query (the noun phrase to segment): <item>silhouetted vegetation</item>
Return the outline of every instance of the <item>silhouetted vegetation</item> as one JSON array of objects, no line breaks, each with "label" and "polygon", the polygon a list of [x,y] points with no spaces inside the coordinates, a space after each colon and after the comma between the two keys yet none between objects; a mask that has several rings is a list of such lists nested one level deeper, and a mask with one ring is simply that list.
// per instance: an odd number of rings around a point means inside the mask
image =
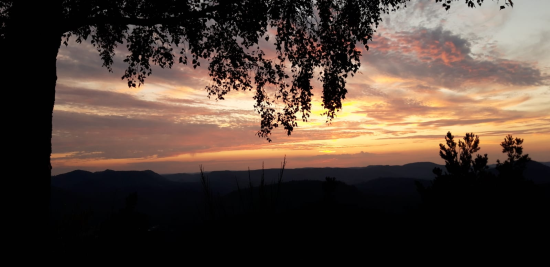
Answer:
[{"label": "silhouetted vegetation", "polygon": [[465,222],[473,220],[485,224],[495,223],[503,227],[508,226],[516,230],[522,227],[538,224],[543,217],[548,216],[548,202],[545,203],[544,191],[532,181],[525,178],[523,173],[531,160],[528,155],[523,155],[522,144],[524,140],[507,135],[501,144],[502,150],[508,157],[503,163],[497,160],[496,171],[489,171],[487,154],[483,155],[474,155],[480,148],[480,141],[478,136],[468,132],[464,138],[456,143],[452,134],[449,131],[445,137],[446,145],[440,144],[440,156],[445,162],[446,172],[439,168],[434,168],[435,179],[427,186],[417,182],[417,186],[423,202],[422,208],[425,215],[430,217],[448,221],[454,224],[465,223],[462,227],[475,228],[478,232],[480,229],[473,225]]},{"label": "silhouetted vegetation", "polygon": [[[146,172],[126,172],[132,175],[146,177],[140,183],[155,180],[156,187],[167,194],[187,194],[192,198],[178,200],[194,204],[185,206],[169,204],[172,211],[181,211],[186,219],[171,223],[153,218],[137,210],[138,205],[146,205],[149,196],[145,190],[142,204],[138,204],[138,194],[131,192],[127,194],[125,205],[116,213],[112,213],[100,224],[91,223],[94,212],[82,202],[54,224],[59,248],[77,255],[84,255],[90,251],[110,255],[124,251],[162,253],[184,250],[195,256],[222,251],[254,251],[259,254],[262,249],[276,249],[279,244],[294,247],[321,248],[327,244],[340,244],[351,247],[350,240],[363,240],[368,243],[361,245],[372,250],[394,245],[409,246],[416,240],[424,240],[442,245],[452,245],[459,240],[484,240],[495,245],[521,242],[528,236],[544,236],[549,222],[550,200],[550,167],[532,161],[522,150],[523,139],[507,136],[500,145],[508,158],[491,169],[488,155],[475,154],[481,149],[479,136],[468,132],[462,140],[455,141],[455,137],[449,132],[445,137],[445,144],[440,144],[439,154],[446,165],[433,168],[434,180],[426,180],[402,177],[364,177],[363,181],[351,180],[351,184],[346,184],[333,175],[315,180],[294,179],[293,174],[302,175],[301,170],[285,170],[286,158],[278,171],[262,170],[242,172],[221,172],[234,184],[231,191],[219,186],[223,180],[212,180],[216,172],[207,174],[201,165],[197,180],[176,182]],[[77,183],[61,176],[54,180],[58,186],[77,189],[80,182],[90,188],[88,181],[99,181],[91,176],[117,177],[113,171],[93,173],[73,172],[81,178]],[[391,167],[397,170],[406,167],[406,172],[415,173],[411,166],[426,168],[432,165],[422,163]],[[170,192],[165,189],[185,184],[184,190]],[[290,181],[283,181],[283,173],[289,175]],[[56,196],[65,191],[55,189]],[[266,182],[269,177],[275,178],[272,183]],[[249,185],[242,187],[239,179]],[[366,174],[373,168],[363,168]],[[242,245],[235,248],[235,241]],[[157,209],[152,206],[148,213]],[[189,220],[190,216],[200,220]],[[104,187],[96,185],[97,190]],[[156,198],[163,194],[152,195]]]},{"label": "silhouetted vegetation", "polygon": [[[24,99],[25,107],[32,107],[31,115],[12,112],[10,105],[4,105],[5,125],[22,133],[32,133],[32,138],[12,133],[9,138],[19,147],[9,151],[6,165],[15,170],[25,169],[28,174],[26,181],[13,181],[12,190],[17,190],[19,208],[9,209],[10,217],[19,218],[10,228],[21,227],[20,234],[33,232],[32,238],[45,233],[47,229],[37,229],[33,222],[42,221],[39,225],[46,225],[49,211],[52,142],[52,124],[57,78],[56,63],[60,46],[89,40],[98,51],[104,67],[111,72],[118,46],[124,44],[129,52],[123,61],[128,65],[122,77],[130,87],[140,86],[152,72],[151,64],[170,69],[175,63],[190,64],[195,68],[207,61],[209,74],[213,82],[206,88],[209,95],[221,100],[232,90],[254,91],[255,109],[262,118],[257,135],[268,140],[273,129],[282,126],[289,136],[300,120],[307,121],[311,112],[312,88],[311,81],[320,68],[319,79],[323,84],[322,99],[328,121],[332,120],[342,107],[342,101],[347,95],[346,79],[359,71],[361,51],[355,46],[359,43],[368,49],[367,42],[372,39],[383,15],[406,6],[406,0],[346,1],[189,1],[115,0],[111,1],[77,0],[22,1],[4,0],[0,2],[0,50],[5,51],[3,61],[12,65],[1,70],[4,84],[21,84],[21,75],[28,76],[32,73],[33,80],[40,83],[40,90],[31,90],[30,83],[24,83],[14,90],[5,90],[5,99],[16,101]],[[269,28],[275,28],[275,37],[272,42],[276,50],[276,58],[266,58],[261,41],[269,42]],[[466,1],[469,7],[476,6],[473,1]],[[278,101],[283,108],[276,108],[273,104]],[[22,250],[27,244],[17,241]],[[266,88],[275,88],[274,92],[267,92]],[[477,0],[477,6],[484,1]],[[18,51],[35,51],[30,53]]]}]

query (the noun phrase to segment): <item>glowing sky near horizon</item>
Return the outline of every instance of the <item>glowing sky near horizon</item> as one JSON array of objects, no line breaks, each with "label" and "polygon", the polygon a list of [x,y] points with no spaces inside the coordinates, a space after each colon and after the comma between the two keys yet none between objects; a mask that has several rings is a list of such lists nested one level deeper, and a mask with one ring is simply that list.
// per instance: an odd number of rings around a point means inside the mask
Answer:
[{"label": "glowing sky near horizon", "polygon": [[155,68],[145,84],[138,88],[128,88],[126,81],[121,79],[126,65],[121,61],[127,52],[119,49],[112,73],[103,68],[97,52],[89,43],[62,45],[58,57],[58,78],[53,124],[52,175],[79,169],[94,171],[107,169],[122,170],[152,170],[159,173],[198,172],[201,163],[207,171],[257,169],[265,162],[266,168],[277,168],[286,154],[289,168],[312,167],[353,167],[382,164],[393,165],[422,161],[443,162],[438,156],[438,144],[444,142],[444,136],[449,130],[459,139],[467,132],[473,132],[480,136],[482,154],[489,154],[490,165],[503,158],[499,144],[508,133],[524,139],[524,151],[537,161],[550,161],[550,26],[550,0],[515,1],[515,7],[498,10],[498,2],[486,1],[481,8],[470,9],[458,1],[448,13],[432,0],[413,1],[407,8],[385,17],[368,51],[363,50],[361,72],[347,82],[348,94],[343,102],[344,107],[332,124],[326,124],[320,103],[321,83],[314,81],[314,97],[311,119],[307,122],[300,122],[290,137],[281,128],[274,131],[271,143],[254,135],[260,128],[260,118],[253,108],[253,92],[231,92],[222,102],[207,98],[205,87],[210,82],[207,70],[179,64],[170,69]]}]

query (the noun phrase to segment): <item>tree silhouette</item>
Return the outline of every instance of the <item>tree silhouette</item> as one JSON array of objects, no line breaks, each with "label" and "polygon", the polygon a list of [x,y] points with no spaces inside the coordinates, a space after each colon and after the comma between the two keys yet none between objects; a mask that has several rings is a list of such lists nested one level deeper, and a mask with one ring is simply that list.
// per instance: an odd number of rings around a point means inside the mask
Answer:
[{"label": "tree silhouette", "polygon": [[[474,160],[473,153],[479,151],[479,137],[473,133],[466,133],[464,138],[458,142],[458,152],[457,149],[457,144],[454,140],[454,136],[449,131],[445,137],[447,148],[444,144],[439,144],[440,148],[439,156],[445,160],[445,166],[449,175],[458,176],[480,176],[485,174],[488,168],[487,164],[488,160],[487,154],[482,156],[478,154]],[[435,167],[434,172],[438,177],[442,177],[442,170]]]},{"label": "tree silhouette", "polygon": [[443,214],[447,216],[462,216],[467,213],[473,211],[473,207],[477,207],[479,203],[478,195],[482,181],[489,178],[492,174],[487,172],[488,168],[487,164],[488,160],[487,154],[481,156],[478,153],[474,159],[474,153],[480,150],[480,141],[478,136],[473,133],[466,133],[463,139],[456,143],[452,134],[449,131],[445,137],[446,145],[439,144],[440,149],[439,154],[441,158],[445,160],[446,172],[437,167],[432,171],[436,176],[431,185],[426,187],[419,182],[415,182],[422,197],[426,208],[432,213]]},{"label": "tree silhouette", "polygon": [[495,220],[516,217],[526,218],[534,216],[540,206],[538,202],[539,192],[533,182],[524,179],[523,173],[530,158],[526,155],[522,155],[523,151],[523,139],[513,137],[509,134],[501,144],[503,151],[509,157],[502,163],[497,159],[497,175],[489,172],[487,164],[488,160],[487,154],[483,155],[477,155],[473,160],[473,153],[479,151],[479,136],[467,132],[463,140],[456,143],[452,134],[448,132],[445,138],[447,146],[440,144],[440,157],[445,160],[446,172],[436,167],[433,171],[436,176],[431,185],[426,187],[417,181],[416,185],[423,201],[424,207],[429,215],[456,221],[470,220],[474,218],[478,220]]},{"label": "tree silhouette", "polygon": [[[321,0],[317,1],[299,0],[215,0],[209,1],[153,0],[1,0],[0,5],[0,48],[5,66],[2,70],[3,85],[11,87],[4,89],[4,99],[19,104],[15,113],[11,105],[3,105],[5,139],[18,146],[5,152],[8,159],[7,166],[14,171],[25,170],[27,176],[9,187],[17,191],[15,203],[20,203],[22,207],[11,207],[12,218],[21,218],[11,226],[23,228],[31,236],[45,231],[41,229],[35,230],[37,221],[45,222],[48,216],[52,127],[56,80],[56,59],[61,44],[67,45],[72,37],[78,44],[88,39],[96,47],[105,67],[111,72],[116,47],[125,44],[129,52],[124,61],[129,65],[122,77],[130,87],[140,86],[152,72],[151,63],[169,69],[176,62],[200,67],[201,59],[209,61],[208,70],[213,82],[207,89],[208,95],[221,100],[232,90],[255,91],[255,110],[260,114],[261,124],[257,136],[269,140],[272,129],[282,126],[289,135],[297,125],[299,112],[302,120],[307,121],[311,111],[312,88],[311,83],[315,70],[320,69],[319,79],[323,84],[323,104],[327,121],[331,121],[342,107],[342,100],[347,95],[346,78],[359,70],[361,51],[355,46],[359,43],[366,47],[381,19],[381,15],[406,6],[406,0]],[[267,58],[260,45],[262,39],[269,41],[268,28],[275,28],[276,59]],[[443,5],[447,10],[453,0],[445,0]],[[468,7],[475,7],[474,1],[466,0]],[[284,106],[277,112],[276,102]],[[19,242],[22,247],[29,242]],[[484,0],[476,0],[479,6]]]},{"label": "tree silhouette", "polygon": [[499,177],[504,178],[516,178],[523,179],[523,171],[525,170],[527,162],[531,161],[528,154],[523,155],[523,150],[522,146],[523,142],[523,139],[517,138],[513,138],[512,135],[507,135],[501,143],[502,148],[503,148],[502,152],[507,154],[508,158],[502,163],[497,159],[497,164],[496,168],[499,172]]}]

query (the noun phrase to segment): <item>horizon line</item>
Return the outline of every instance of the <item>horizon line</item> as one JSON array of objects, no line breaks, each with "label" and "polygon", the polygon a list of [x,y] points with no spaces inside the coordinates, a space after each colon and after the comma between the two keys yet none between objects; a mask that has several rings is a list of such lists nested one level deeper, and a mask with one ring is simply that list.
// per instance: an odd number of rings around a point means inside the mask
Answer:
[{"label": "horizon line", "polygon": [[[412,162],[400,165],[379,164],[375,164],[363,166],[349,167],[311,167],[289,168],[285,168],[285,170],[306,169],[345,169],[362,168],[366,168],[372,166],[403,166],[411,164],[425,163],[429,163],[441,166],[446,166],[443,164],[438,164],[433,162],[425,161],[418,162]],[[119,170],[107,169],[100,171],[92,171],[81,169],[77,169],[63,173],[50,176],[52,177],[76,171],[84,171],[93,173],[109,171],[115,171],[119,172],[128,171],[151,171],[160,175],[164,175],[187,174],[198,174],[201,172],[188,172],[166,173],[161,173],[150,169],[138,170]],[[236,172],[245,171],[249,170],[214,170],[212,171],[205,171],[204,173],[220,172],[227,171]],[[531,160],[531,161],[540,163],[544,164],[546,163],[550,163],[550,161],[541,161]],[[282,168],[266,168],[265,170],[279,170]],[[248,169],[251,171],[258,171],[263,169]],[[493,166],[497,164],[488,164],[488,166]]]}]

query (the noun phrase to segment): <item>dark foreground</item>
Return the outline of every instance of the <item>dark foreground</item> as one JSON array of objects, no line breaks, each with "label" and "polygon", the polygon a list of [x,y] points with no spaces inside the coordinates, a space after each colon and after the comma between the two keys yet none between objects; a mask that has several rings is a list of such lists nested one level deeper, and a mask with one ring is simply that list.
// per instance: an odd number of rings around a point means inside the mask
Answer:
[{"label": "dark foreground", "polygon": [[488,256],[490,252],[501,256],[505,253],[543,255],[547,254],[550,225],[548,190],[537,201],[529,206],[509,207],[499,207],[493,210],[474,209],[470,210],[436,211],[422,207],[403,213],[388,213],[328,197],[296,208],[281,210],[267,208],[250,212],[220,214],[218,209],[212,214],[213,218],[203,218],[202,222],[175,229],[154,228],[149,224],[146,216],[129,208],[123,209],[97,229],[84,233],[78,229],[65,229],[64,233],[56,232],[52,244],[63,259],[105,258],[120,257],[136,261],[151,257],[184,257],[185,261],[204,262],[245,259],[275,257],[279,260],[293,255],[310,256],[319,259],[351,254],[356,256],[373,257],[389,254],[395,255],[387,260],[400,260],[394,257],[403,253],[419,253],[423,254],[440,253],[469,256],[479,253]]}]

